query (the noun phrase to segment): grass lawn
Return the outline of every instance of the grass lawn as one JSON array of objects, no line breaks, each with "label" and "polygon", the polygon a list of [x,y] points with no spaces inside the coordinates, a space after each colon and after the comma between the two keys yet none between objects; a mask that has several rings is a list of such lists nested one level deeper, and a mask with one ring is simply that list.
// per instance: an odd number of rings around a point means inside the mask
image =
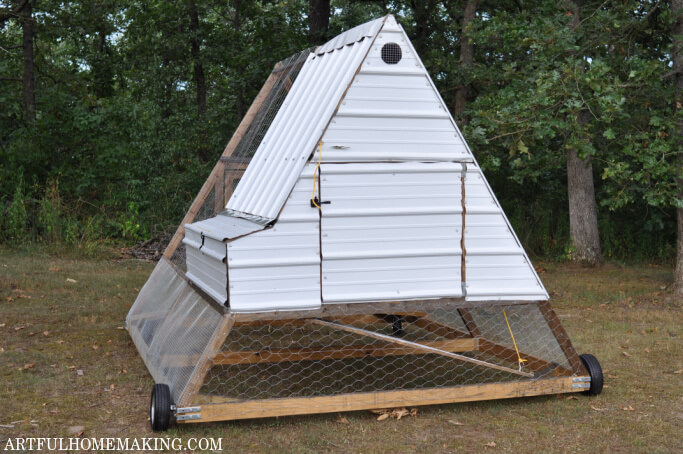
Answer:
[{"label": "grass lawn", "polygon": [[[598,270],[546,263],[540,275],[552,297],[551,301],[579,353],[591,352],[597,356],[605,370],[606,386],[600,397],[549,396],[418,408],[417,416],[379,421],[369,412],[279,418],[221,423],[175,426],[162,436],[189,438],[222,437],[226,452],[390,452],[680,452],[683,421],[683,305],[671,296],[671,268],[651,265],[625,266],[608,265]],[[153,382],[123,326],[127,312],[154,265],[134,260],[89,260],[0,249],[0,426],[0,451],[10,437],[67,437],[78,431],[87,437],[153,437],[148,424],[149,395]]]}]

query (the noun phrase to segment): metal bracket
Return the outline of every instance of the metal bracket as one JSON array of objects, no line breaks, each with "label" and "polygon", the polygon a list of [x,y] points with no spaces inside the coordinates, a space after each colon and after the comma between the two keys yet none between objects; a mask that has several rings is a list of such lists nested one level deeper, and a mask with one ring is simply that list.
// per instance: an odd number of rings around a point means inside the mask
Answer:
[{"label": "metal bracket", "polygon": [[176,416],[176,420],[179,421],[193,420],[197,420],[201,419],[201,414],[197,413],[193,414],[187,415],[180,415]]},{"label": "metal bracket", "polygon": [[176,408],[175,410],[176,414],[196,413],[201,411],[201,408],[198,406],[194,407],[186,407]]},{"label": "metal bracket", "polygon": [[573,384],[572,385],[573,390],[574,389],[590,389],[591,383],[591,378],[589,377],[576,377],[572,379]]}]

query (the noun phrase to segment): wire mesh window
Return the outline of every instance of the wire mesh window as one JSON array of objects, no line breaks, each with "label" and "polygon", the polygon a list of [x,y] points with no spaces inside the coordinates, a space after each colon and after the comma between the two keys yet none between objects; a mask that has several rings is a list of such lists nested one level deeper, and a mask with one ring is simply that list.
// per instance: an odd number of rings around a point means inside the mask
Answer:
[{"label": "wire mesh window", "polygon": [[384,62],[388,64],[397,64],[401,60],[402,56],[402,51],[400,46],[396,43],[385,43],[381,50],[381,57]]},{"label": "wire mesh window", "polygon": [[[220,158],[224,165],[224,171],[222,176],[224,184],[215,186],[210,190],[194,218],[190,222],[196,222],[213,217],[222,210],[229,199],[280,108],[311,51],[308,49],[293,55],[277,64],[273,72],[276,77],[272,87],[260,107],[250,125],[231,156]],[[181,244],[174,251],[171,261],[181,271],[186,272],[185,253],[185,246]],[[219,187],[221,192],[215,193]]]},{"label": "wire mesh window", "polygon": [[271,89],[244,136],[230,157],[222,158],[225,165],[225,199],[226,203],[262,141],[296,79],[312,49],[308,49],[293,55],[277,64],[273,72],[277,77]]}]

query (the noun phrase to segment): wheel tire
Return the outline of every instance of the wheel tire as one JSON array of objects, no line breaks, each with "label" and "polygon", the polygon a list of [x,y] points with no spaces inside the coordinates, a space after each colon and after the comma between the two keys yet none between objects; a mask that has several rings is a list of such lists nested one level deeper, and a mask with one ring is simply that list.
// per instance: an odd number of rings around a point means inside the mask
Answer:
[{"label": "wheel tire", "polygon": [[167,430],[170,424],[171,410],[171,399],[169,386],[165,384],[155,384],[152,391],[150,405],[150,422],[152,430],[156,432]]},{"label": "wheel tire", "polygon": [[592,396],[600,394],[602,392],[604,380],[601,366],[596,357],[590,354],[581,354],[580,358],[588,372],[591,378],[591,383],[590,388],[583,393]]}]

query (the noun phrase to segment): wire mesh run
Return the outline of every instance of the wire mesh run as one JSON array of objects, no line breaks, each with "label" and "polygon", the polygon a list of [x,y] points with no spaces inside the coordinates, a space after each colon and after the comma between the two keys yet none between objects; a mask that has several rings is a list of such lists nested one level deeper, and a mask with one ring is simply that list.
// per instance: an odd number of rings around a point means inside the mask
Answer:
[{"label": "wire mesh run", "polygon": [[244,136],[230,157],[221,158],[225,165],[224,177],[225,201],[227,202],[270,127],[306,60],[311,53],[311,49],[307,49],[292,56],[276,64],[273,74],[276,78],[271,89],[246,132]]},{"label": "wire mesh run", "polygon": [[199,361],[223,319],[223,314],[211,307],[188,283],[166,259],[162,258],[141,290],[126,319],[126,326],[145,364],[156,382],[169,385],[172,398],[177,403],[185,392]]},{"label": "wire mesh run", "polygon": [[219,398],[230,400],[328,396],[347,393],[421,389],[548,378],[573,375],[567,358],[536,304],[502,306],[498,304],[468,308],[445,304],[437,308],[412,313],[352,315],[321,319],[307,319],[238,323],[232,328],[222,349],[215,358],[201,389],[198,403],[215,401]]}]

